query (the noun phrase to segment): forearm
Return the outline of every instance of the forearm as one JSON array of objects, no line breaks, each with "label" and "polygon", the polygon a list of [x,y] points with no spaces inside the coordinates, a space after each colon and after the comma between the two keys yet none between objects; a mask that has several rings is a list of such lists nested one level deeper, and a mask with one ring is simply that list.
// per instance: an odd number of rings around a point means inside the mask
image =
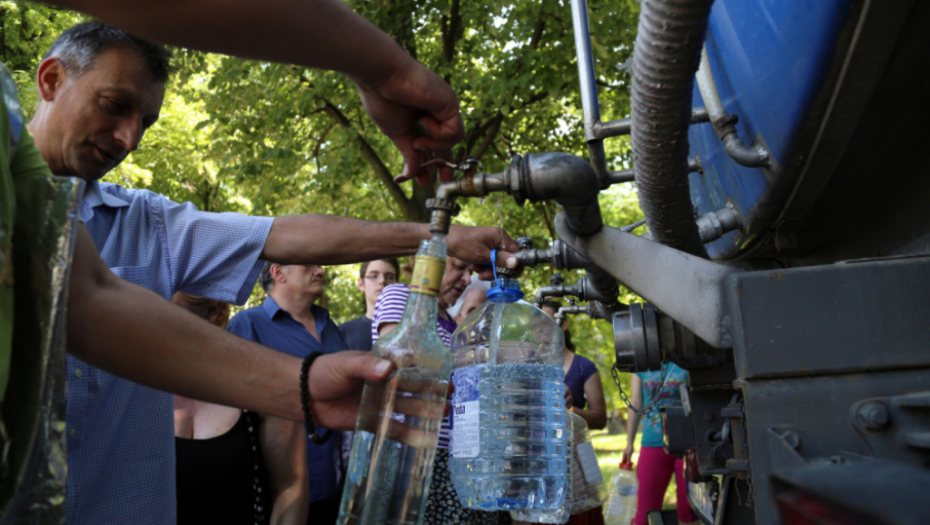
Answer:
[{"label": "forearm", "polygon": [[76,243],[68,301],[68,351],[80,359],[127,379],[175,394],[223,405],[244,408],[300,421],[299,382],[300,360],[237,337],[194,316],[150,291],[117,278],[103,265],[86,231],[82,226]]},{"label": "forearm", "polygon": [[584,409],[575,408],[573,408],[573,412],[582,417],[586,422],[590,430],[599,430],[605,428],[606,424],[606,410]]},{"label": "forearm", "polygon": [[262,252],[262,259],[285,264],[295,264],[312,263],[324,265],[344,264],[416,254],[420,242],[431,237],[427,224],[400,222],[373,222],[350,218],[326,215],[309,214],[304,215],[276,217]]},{"label": "forearm", "polygon": [[273,525],[303,525],[307,524],[308,506],[307,499],[305,495],[309,493],[310,488],[307,479],[303,478],[303,483],[291,485],[277,494],[274,500],[270,524]]},{"label": "forearm", "polygon": [[307,521],[310,487],[306,458],[306,438],[303,426],[293,422],[271,417],[264,417],[260,429],[260,436],[263,455],[271,486],[273,498],[270,524],[275,525],[305,525]]},{"label": "forearm", "polygon": [[162,0],[154,3],[137,0],[50,0],[54,3],[89,13],[108,23],[121,27],[143,38],[185,47],[252,58],[333,70],[345,73],[360,83],[372,86],[383,82],[391,73],[413,60],[395,41],[338,0]]},{"label": "forearm", "polygon": [[628,416],[626,428],[627,434],[628,443],[628,447],[632,447],[634,440],[635,435],[639,424],[640,416],[632,410],[628,410]]},{"label": "forearm", "polygon": [[[204,321],[146,290],[121,281],[119,285],[95,294],[79,305],[69,303],[69,351],[86,362],[120,376],[151,387],[192,398],[227,406],[239,407],[300,421],[299,386],[300,359],[268,349],[235,336]],[[144,315],[137,314],[141,305],[145,305]]]}]

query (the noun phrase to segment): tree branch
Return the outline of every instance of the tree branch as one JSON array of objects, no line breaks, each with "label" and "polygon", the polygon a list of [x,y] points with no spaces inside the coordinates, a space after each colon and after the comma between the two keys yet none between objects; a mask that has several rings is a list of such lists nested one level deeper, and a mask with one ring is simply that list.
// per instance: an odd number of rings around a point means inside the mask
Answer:
[{"label": "tree branch", "polygon": [[[394,182],[392,174],[371,145],[356,129],[356,136],[354,140],[361,151],[362,155],[386,187],[391,196],[408,217],[417,211],[411,207],[411,203],[398,184]],[[351,121],[333,104],[324,98],[324,112],[336,121],[342,128],[347,130],[352,128]]]},{"label": "tree branch", "polygon": [[448,64],[453,64],[455,57],[455,50],[457,42],[464,35],[464,30],[462,23],[460,0],[452,0],[449,16],[442,15],[441,20],[443,47],[443,57]]}]

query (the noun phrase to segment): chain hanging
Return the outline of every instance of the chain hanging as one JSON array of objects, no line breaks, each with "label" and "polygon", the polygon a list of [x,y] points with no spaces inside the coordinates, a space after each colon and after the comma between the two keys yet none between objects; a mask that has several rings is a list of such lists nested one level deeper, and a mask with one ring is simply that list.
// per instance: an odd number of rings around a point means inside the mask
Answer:
[{"label": "chain hanging", "polygon": [[619,375],[620,369],[615,362],[611,370],[611,375],[619,391],[621,399],[629,410],[633,411],[636,415],[644,416],[649,414],[654,410],[661,398],[660,394],[665,387],[670,374],[665,362],[660,369],[662,380],[660,386],[652,392],[650,404],[642,409],[638,409],[632,406],[632,402],[622,387]]}]

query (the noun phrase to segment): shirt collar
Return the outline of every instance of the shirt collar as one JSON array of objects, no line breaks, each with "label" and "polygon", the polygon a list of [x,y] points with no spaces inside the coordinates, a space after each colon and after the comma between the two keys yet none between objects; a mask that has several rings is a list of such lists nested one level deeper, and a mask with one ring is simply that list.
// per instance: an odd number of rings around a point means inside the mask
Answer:
[{"label": "shirt collar", "polygon": [[82,215],[84,215],[83,220],[88,221],[93,215],[93,209],[100,206],[104,206],[112,208],[116,208],[130,206],[129,202],[102,189],[98,181],[94,181],[87,183],[82,208],[84,212]]},{"label": "shirt collar", "polygon": [[[329,319],[329,314],[328,310],[313,303],[311,306],[311,313],[313,314],[316,325],[319,327],[325,326]],[[269,294],[263,303],[262,307],[271,320],[279,313],[277,312],[283,312],[291,315],[281,308],[273,299]]]}]

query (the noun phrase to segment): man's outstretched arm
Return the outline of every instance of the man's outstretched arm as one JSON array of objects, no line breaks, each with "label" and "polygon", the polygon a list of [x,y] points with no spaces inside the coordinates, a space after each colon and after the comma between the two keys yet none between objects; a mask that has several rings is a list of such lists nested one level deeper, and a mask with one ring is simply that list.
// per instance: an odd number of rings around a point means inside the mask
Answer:
[{"label": "man's outstretched arm", "polygon": [[[299,421],[303,420],[299,398],[299,377],[301,360],[235,336],[175,306],[153,292],[119,279],[105,266],[85,228],[80,225],[73,260],[67,312],[68,349],[71,354],[93,365],[130,380],[172,393],[213,403],[242,408]],[[343,352],[318,358],[311,369],[309,380],[312,412],[317,423],[328,428],[354,429],[363,382],[384,380],[393,368],[390,362],[361,352]]]},{"label": "man's outstretched arm", "polygon": [[[448,157],[454,144],[465,136],[456,95],[448,84],[411,57],[391,37],[337,0],[48,0],[52,3],[82,11],[150,40],[201,50],[338,71],[347,75],[358,85],[366,111],[403,154],[405,161],[404,179],[419,175],[422,184],[429,178],[414,170],[426,159],[424,150],[432,150]],[[413,132],[416,121],[424,127],[428,136]],[[443,177],[449,179],[452,173],[447,170]]]},{"label": "man's outstretched arm", "polygon": [[[352,263],[415,254],[420,241],[431,237],[427,223],[375,222],[336,216],[309,214],[275,218],[262,252],[261,259],[285,264],[313,263],[327,265]],[[446,240],[450,254],[468,263],[477,264],[489,264],[491,249],[499,249],[497,265],[513,268],[517,267],[517,259],[510,253],[519,249],[517,243],[505,232],[493,227],[474,227],[452,226]]]}]

